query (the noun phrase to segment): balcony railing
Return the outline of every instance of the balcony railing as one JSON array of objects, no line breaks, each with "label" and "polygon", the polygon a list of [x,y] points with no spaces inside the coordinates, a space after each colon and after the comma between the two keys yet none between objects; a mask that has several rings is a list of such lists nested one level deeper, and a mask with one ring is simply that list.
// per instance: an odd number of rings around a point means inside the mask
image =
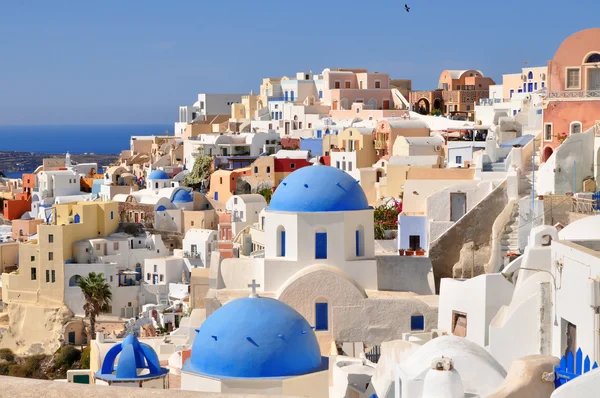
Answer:
[{"label": "balcony railing", "polygon": [[187,251],[183,253],[183,257],[185,258],[194,259],[199,259],[201,258],[201,254],[196,252],[187,252]]},{"label": "balcony railing", "polygon": [[286,99],[282,96],[280,97],[267,97],[269,102],[272,101],[283,101]]},{"label": "balcony railing", "polygon": [[579,91],[561,91],[549,92],[547,98],[549,100],[575,101],[582,100],[600,100],[600,90],[581,90]]},{"label": "balcony railing", "polygon": [[510,101],[510,99],[498,98],[483,98],[479,100],[478,105],[487,106],[491,106],[496,103],[500,103],[508,101]]}]

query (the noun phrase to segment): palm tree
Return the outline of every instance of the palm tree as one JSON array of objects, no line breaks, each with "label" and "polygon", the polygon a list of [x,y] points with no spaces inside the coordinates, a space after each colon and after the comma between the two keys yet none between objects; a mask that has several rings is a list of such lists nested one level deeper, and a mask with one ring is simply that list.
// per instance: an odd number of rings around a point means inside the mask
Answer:
[{"label": "palm tree", "polygon": [[95,339],[95,329],[96,319],[99,314],[108,309],[112,296],[111,288],[104,278],[102,273],[97,274],[92,271],[87,277],[83,277],[78,280],[78,285],[81,289],[85,299],[85,303],[83,307],[86,317],[89,317],[90,325],[91,339]]}]

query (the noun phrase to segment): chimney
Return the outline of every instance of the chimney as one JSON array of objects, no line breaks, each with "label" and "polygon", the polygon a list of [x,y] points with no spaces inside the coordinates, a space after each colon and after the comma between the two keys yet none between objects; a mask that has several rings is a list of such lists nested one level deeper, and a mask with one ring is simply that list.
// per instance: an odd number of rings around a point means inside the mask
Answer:
[{"label": "chimney", "polygon": [[96,341],[99,343],[104,343],[104,333],[102,332],[96,332]]}]

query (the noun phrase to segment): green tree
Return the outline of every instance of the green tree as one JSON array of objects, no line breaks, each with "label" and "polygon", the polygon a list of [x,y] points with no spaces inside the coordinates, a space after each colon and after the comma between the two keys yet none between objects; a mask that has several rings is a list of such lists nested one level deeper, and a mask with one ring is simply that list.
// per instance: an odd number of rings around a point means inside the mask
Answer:
[{"label": "green tree", "polygon": [[203,182],[208,181],[212,173],[213,157],[199,153],[196,158],[192,170],[184,177],[183,184],[185,186],[195,188],[200,188]]},{"label": "green tree", "polygon": [[78,280],[78,285],[81,289],[85,299],[85,303],[83,307],[86,317],[88,317],[90,321],[90,340],[95,338],[95,328],[97,316],[102,312],[108,310],[109,305],[112,298],[112,293],[110,287],[104,278],[102,273],[97,274],[92,271],[87,277],[83,277]]},{"label": "green tree", "polygon": [[8,348],[2,348],[4,349],[0,349],[0,360],[3,360],[9,362],[14,362],[15,360],[15,356],[13,352]]}]

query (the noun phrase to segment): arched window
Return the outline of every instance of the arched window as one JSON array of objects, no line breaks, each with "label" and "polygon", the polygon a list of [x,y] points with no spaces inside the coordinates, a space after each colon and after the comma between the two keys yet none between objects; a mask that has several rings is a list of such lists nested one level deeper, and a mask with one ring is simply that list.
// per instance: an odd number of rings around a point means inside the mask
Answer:
[{"label": "arched window", "polygon": [[529,71],[528,75],[528,79],[533,79],[533,72],[531,71]]},{"label": "arched window", "polygon": [[368,104],[371,109],[377,109],[377,100],[374,98],[372,98],[368,100]]},{"label": "arched window", "polygon": [[424,316],[420,314],[415,314],[411,316],[411,331],[420,331],[424,330]]},{"label": "arched window", "polygon": [[356,228],[355,235],[355,249],[356,257],[361,257],[365,255],[364,252],[364,243],[365,239],[364,234],[364,228],[361,224]]},{"label": "arched window", "polygon": [[78,282],[81,278],[81,276],[77,275],[73,275],[69,280],[69,287],[74,287],[78,286]]},{"label": "arched window", "polygon": [[266,172],[269,173],[271,172],[270,166],[267,166],[266,168]]},{"label": "arched window", "polygon": [[328,330],[328,301],[324,298],[318,298],[315,303],[315,331],[323,331]]},{"label": "arched window", "polygon": [[258,172],[258,167],[255,166],[254,169],[254,173],[257,174]]},{"label": "arched window", "polygon": [[582,126],[581,122],[575,121],[570,124],[570,134],[576,134],[581,133],[582,127]]},{"label": "arched window", "polygon": [[75,214],[74,219],[74,223],[78,224],[79,223],[81,222],[80,217],[80,215],[79,214]]},{"label": "arched window", "polygon": [[318,228],[315,233],[315,259],[327,259],[327,231],[323,228]]},{"label": "arched window", "polygon": [[277,247],[277,256],[280,257],[285,257],[286,255],[286,232],[284,227],[280,225],[277,229],[277,238],[278,242]]},{"label": "arched window", "polygon": [[593,53],[588,56],[585,62],[586,63],[599,63],[600,61],[600,54],[598,53]]}]

